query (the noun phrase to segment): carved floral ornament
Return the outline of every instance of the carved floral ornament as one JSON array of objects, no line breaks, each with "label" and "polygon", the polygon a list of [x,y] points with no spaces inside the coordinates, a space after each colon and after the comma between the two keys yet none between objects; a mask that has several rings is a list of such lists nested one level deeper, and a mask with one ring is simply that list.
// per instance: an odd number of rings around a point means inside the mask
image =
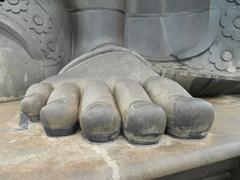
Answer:
[{"label": "carved floral ornament", "polygon": [[213,63],[217,69],[221,71],[236,72],[236,69],[240,67],[240,63],[238,58],[240,55],[239,49],[240,47],[238,43],[229,39],[230,40],[223,39],[213,45],[209,50],[210,54],[209,58],[209,62]]},{"label": "carved floral ornament", "polygon": [[45,33],[49,33],[52,28],[52,23],[50,17],[46,15],[43,15],[43,13],[37,11],[34,13],[27,13],[29,14],[25,16],[24,19],[27,23],[30,29],[34,30],[36,33],[40,34]]},{"label": "carved floral ornament", "polygon": [[51,63],[55,64],[61,61],[64,57],[64,49],[63,44],[61,40],[61,39],[55,37],[50,35],[47,35],[42,43],[42,47],[41,50],[45,53],[45,57],[48,59],[52,59],[54,61]]},{"label": "carved floral ornament", "polygon": [[24,20],[27,24],[28,27],[33,30],[37,33],[40,34],[45,33],[49,33],[50,29],[52,28],[51,19],[39,6],[39,2],[38,4],[37,1],[32,1],[32,3],[36,2],[36,5],[30,5],[32,6],[28,8],[29,4],[30,4],[30,0],[5,0],[2,2],[0,2],[0,4],[5,11],[9,11],[15,14],[18,14],[22,12],[23,10],[26,13],[22,14]]},{"label": "carved floral ornament", "polygon": [[29,3],[29,0],[5,0],[2,2],[0,2],[0,7],[1,5],[3,9],[7,11],[11,11],[11,12],[16,14],[21,12],[22,11],[26,11],[28,7]]},{"label": "carved floral ornament", "polygon": [[36,37],[40,39],[41,45],[39,49],[39,50],[43,52],[44,56],[48,60],[47,62],[43,64],[50,65],[56,64],[62,61],[64,57],[64,50],[63,46],[64,46],[62,37],[58,37],[59,33],[56,33],[56,29],[54,26],[53,20],[52,19],[47,12],[47,10],[42,10],[46,8],[42,6],[41,5],[37,0],[5,0],[2,2],[0,2],[1,9],[7,12],[10,12],[17,15],[17,16],[22,18],[24,23],[25,23],[24,26],[27,27],[34,32]]},{"label": "carved floral ornament", "polygon": [[240,41],[240,8],[236,7],[230,7],[222,17],[221,22],[221,26],[223,27],[223,31],[222,31],[224,36],[226,37],[230,37],[234,40],[236,41]]}]

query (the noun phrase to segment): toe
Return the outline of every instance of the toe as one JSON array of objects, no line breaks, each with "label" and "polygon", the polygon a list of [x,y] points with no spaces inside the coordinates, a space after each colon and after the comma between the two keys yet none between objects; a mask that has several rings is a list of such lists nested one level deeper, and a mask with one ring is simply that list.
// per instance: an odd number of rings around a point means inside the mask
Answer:
[{"label": "toe", "polygon": [[144,87],[147,92],[151,98],[153,102],[161,106],[165,111],[167,115],[167,132],[172,135],[181,138],[193,139],[205,137],[210,129],[213,123],[215,114],[213,106],[209,103],[201,99],[194,98],[177,83],[171,80],[164,78],[158,77],[160,78],[151,78],[144,83]]},{"label": "toe", "polygon": [[54,90],[50,96],[47,105],[43,107],[40,113],[40,119],[42,123],[47,135],[50,136],[64,136],[72,134],[77,130],[78,112],[80,96],[80,91],[77,85],[76,85],[72,83],[65,83],[67,84],[63,84],[56,88]]},{"label": "toe", "polygon": [[215,114],[214,111],[213,106],[209,103],[201,99],[189,97],[178,96],[172,98],[172,102],[174,107],[175,107],[174,112],[174,117],[173,115],[171,121],[172,123],[168,125],[167,132],[168,133],[179,138],[190,139],[199,139],[205,137],[210,129],[213,123]]},{"label": "toe", "polygon": [[95,142],[105,142],[116,139],[120,133],[120,129],[121,119],[113,97],[108,86],[104,82],[98,81],[93,81],[88,84],[84,90],[83,93],[81,105],[81,110],[79,116],[83,136],[89,140]]},{"label": "toe", "polygon": [[41,108],[47,104],[47,102],[48,98],[52,91],[52,89],[51,85],[42,83],[38,84],[35,84],[33,85],[28,89],[24,98],[21,102],[21,108],[23,113],[27,115],[30,119],[30,120],[34,122],[39,121],[39,115]]},{"label": "toe", "polygon": [[128,80],[124,80],[116,83],[114,90],[115,97],[123,119],[123,127],[124,135],[129,141],[140,144],[150,144],[157,143],[165,130],[166,124],[166,117],[165,113],[162,108],[152,103],[148,96],[144,90],[139,84],[134,81]]}]

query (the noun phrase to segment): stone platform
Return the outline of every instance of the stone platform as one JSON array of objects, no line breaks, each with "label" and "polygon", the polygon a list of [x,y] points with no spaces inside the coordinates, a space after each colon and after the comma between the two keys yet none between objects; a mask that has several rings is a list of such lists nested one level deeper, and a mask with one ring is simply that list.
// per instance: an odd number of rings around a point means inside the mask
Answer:
[{"label": "stone platform", "polygon": [[[34,124],[30,123],[27,130],[23,130],[18,126],[19,121],[20,107],[18,102],[13,102],[0,104],[0,180],[11,179],[37,180],[58,179],[74,179],[87,180],[96,179],[100,180],[111,179],[115,180],[124,179],[136,180],[141,179],[154,179],[171,175],[223,162],[226,166],[230,159],[237,159],[240,155],[240,97],[226,96],[207,100],[213,103],[216,110],[216,119],[212,129],[208,137],[202,140],[186,140],[176,139],[164,134],[158,145],[142,146],[131,144],[122,137],[113,142],[102,144],[97,144],[91,143],[84,139],[79,132],[72,136],[60,138],[48,138],[45,134],[40,124]],[[202,178],[211,176],[211,172],[204,170],[197,176]],[[224,166],[220,165],[223,173],[229,169],[224,170]]]}]

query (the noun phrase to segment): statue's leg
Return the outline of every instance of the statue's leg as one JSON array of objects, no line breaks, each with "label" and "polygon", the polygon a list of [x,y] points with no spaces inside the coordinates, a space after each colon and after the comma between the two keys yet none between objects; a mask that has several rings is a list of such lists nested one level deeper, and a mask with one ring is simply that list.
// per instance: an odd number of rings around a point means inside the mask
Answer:
[{"label": "statue's leg", "polygon": [[129,0],[129,11],[126,16],[125,46],[134,51],[142,55],[154,65],[154,70],[163,76],[173,79],[179,83],[189,92],[195,96],[215,96],[228,93],[240,93],[240,53],[239,49],[240,43],[240,4],[238,0],[153,0],[149,1],[143,0]]},{"label": "statue's leg", "polygon": [[10,0],[0,1],[0,81],[0,102],[17,99],[23,96],[29,86],[35,83],[39,82],[48,77],[57,74],[61,68],[71,60],[71,31],[68,24],[69,20],[68,14],[66,13],[60,8],[62,1],[54,1],[58,4],[53,3],[53,1],[37,0],[24,0],[18,1]]},{"label": "statue's leg", "polygon": [[96,50],[76,59],[62,70],[58,75],[46,80],[39,84],[31,86],[22,102],[22,111],[31,118],[35,119],[39,117],[47,134],[50,136],[68,135],[74,133],[79,122],[83,136],[91,141],[98,142],[103,142],[115,139],[119,135],[122,123],[123,134],[129,141],[140,144],[150,144],[158,142],[167,125],[167,133],[182,138],[201,138],[205,136],[212,125],[214,118],[214,111],[212,106],[207,102],[203,100],[194,98],[190,95],[178,84],[170,80],[160,77],[154,72],[146,61],[139,55],[126,49],[113,46],[108,46]]}]

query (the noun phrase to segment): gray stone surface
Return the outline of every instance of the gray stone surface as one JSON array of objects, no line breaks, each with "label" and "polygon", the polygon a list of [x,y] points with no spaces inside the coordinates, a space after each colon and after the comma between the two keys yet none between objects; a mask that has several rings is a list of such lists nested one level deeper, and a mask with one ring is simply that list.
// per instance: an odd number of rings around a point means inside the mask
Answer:
[{"label": "gray stone surface", "polygon": [[239,114],[240,104],[240,97],[226,96],[207,100],[213,104],[216,111],[216,120],[210,132],[209,136],[201,140],[186,140],[176,139],[166,135],[163,136],[159,144],[148,146],[139,146],[131,144],[123,138],[121,138],[113,142],[101,144],[91,143],[87,141],[78,133],[69,137],[55,138],[50,138],[46,136],[42,127],[40,124],[28,124],[28,130],[22,130],[26,128],[26,122],[21,123],[25,128],[19,127],[20,107],[20,102],[13,102],[0,104],[0,179],[24,179],[28,180],[33,179],[84,179],[88,180],[95,179],[115,179],[113,180],[126,179],[136,180],[141,179],[152,179],[180,172],[240,156],[240,118]]},{"label": "gray stone surface", "polygon": [[[26,130],[26,122],[27,116],[32,121],[41,121],[48,136],[72,135],[80,125],[83,136],[92,141],[103,142],[116,139],[122,133],[129,141],[141,144],[148,144],[157,143],[164,133],[187,139],[204,138],[214,122],[214,110],[210,103],[200,99],[196,99],[191,96],[210,95],[215,95],[239,91],[239,69],[240,15],[239,0],[233,0],[97,0],[60,0],[5,0],[0,2],[0,51],[0,102],[8,101],[19,98],[24,94],[27,87],[48,77],[56,74],[60,70],[59,74],[29,88],[22,102],[21,128]],[[159,76],[159,74],[179,82],[182,86],[173,81]]]}]

